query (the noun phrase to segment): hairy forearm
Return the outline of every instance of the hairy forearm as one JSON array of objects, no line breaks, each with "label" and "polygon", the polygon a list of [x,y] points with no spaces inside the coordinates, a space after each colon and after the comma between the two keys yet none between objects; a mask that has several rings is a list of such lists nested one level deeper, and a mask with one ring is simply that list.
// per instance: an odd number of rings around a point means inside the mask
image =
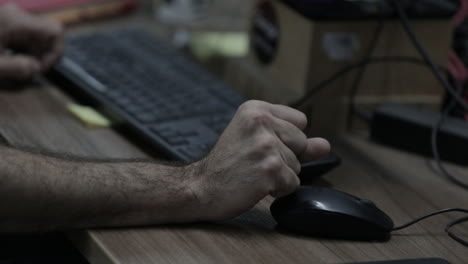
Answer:
[{"label": "hairy forearm", "polygon": [[0,222],[0,232],[22,232],[60,230],[91,227],[108,226],[141,225],[174,222],[187,222],[197,220],[197,199],[192,190],[193,178],[192,166],[178,167],[145,162],[122,162],[79,160],[32,153],[4,147],[0,147],[0,211],[2,215]]}]

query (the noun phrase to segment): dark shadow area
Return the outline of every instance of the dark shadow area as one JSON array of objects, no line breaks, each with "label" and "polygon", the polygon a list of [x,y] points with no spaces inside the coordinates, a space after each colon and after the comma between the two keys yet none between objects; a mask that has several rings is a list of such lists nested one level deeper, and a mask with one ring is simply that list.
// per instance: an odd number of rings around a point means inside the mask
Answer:
[{"label": "dark shadow area", "polygon": [[378,240],[355,239],[353,238],[335,238],[331,236],[327,237],[328,236],[322,236],[304,235],[289,231],[283,228],[278,225],[275,226],[275,231],[283,235],[302,239],[318,239],[324,242],[350,242],[354,241],[366,243],[384,243],[390,241],[391,237],[390,233],[389,236],[384,239]]},{"label": "dark shadow area", "polygon": [[47,233],[49,234],[7,235],[0,236],[0,264],[22,264],[37,263],[60,264],[64,263],[71,264],[86,264],[88,263],[73,246],[62,233]]},{"label": "dark shadow area", "polygon": [[[325,179],[321,178],[317,178],[315,179],[301,180],[301,185],[304,186],[317,186],[331,188],[332,186],[332,184],[328,181]],[[325,175],[321,177],[326,177],[326,175]]]},{"label": "dark shadow area", "polygon": [[[198,230],[208,232],[246,236],[244,235],[250,235],[255,236],[260,234],[263,235],[276,234],[275,228],[276,222],[270,214],[269,211],[254,208],[237,217],[226,221],[212,222],[201,222],[182,224],[154,225],[156,226],[136,226],[131,228],[135,230],[146,229],[150,228],[156,230],[160,229],[169,230],[185,230],[183,231]],[[100,228],[99,231],[103,231],[107,230],[112,231],[119,230],[115,228]],[[123,227],[122,230],[128,230],[130,227]]]},{"label": "dark shadow area", "polygon": [[18,93],[23,91],[34,87],[38,87],[41,85],[35,80],[0,80],[0,92]]}]

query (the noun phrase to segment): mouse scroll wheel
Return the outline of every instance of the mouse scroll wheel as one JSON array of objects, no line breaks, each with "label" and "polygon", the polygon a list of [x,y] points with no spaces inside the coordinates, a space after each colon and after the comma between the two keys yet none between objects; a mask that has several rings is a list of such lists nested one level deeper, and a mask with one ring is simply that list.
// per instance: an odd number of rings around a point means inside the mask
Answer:
[{"label": "mouse scroll wheel", "polygon": [[377,207],[376,206],[372,201],[368,200],[360,200],[360,203],[368,205],[373,207]]}]

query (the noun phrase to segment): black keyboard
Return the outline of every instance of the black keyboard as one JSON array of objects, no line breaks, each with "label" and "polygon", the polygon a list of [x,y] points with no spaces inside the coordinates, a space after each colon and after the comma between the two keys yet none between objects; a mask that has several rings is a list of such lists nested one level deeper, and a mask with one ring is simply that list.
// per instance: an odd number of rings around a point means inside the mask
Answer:
[{"label": "black keyboard", "polygon": [[171,158],[183,161],[194,161],[200,159],[209,151],[232,118],[239,105],[245,101],[241,96],[227,87],[224,83],[180,53],[170,45],[154,37],[148,33],[137,29],[123,29],[68,37],[65,42],[65,56],[54,69],[56,73],[74,83],[78,89],[98,104],[124,120],[139,134],[155,147],[163,151]]}]

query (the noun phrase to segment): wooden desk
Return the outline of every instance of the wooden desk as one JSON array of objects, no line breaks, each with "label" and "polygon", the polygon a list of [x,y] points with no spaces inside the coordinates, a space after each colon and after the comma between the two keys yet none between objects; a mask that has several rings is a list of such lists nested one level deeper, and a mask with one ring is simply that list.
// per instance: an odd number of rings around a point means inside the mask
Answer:
[{"label": "wooden desk", "polygon": [[[276,224],[268,212],[272,198],[267,198],[254,209],[228,222],[197,224],[178,226],[160,226],[99,230],[86,230],[73,232],[68,235],[91,263],[340,263],[356,261],[384,260],[405,258],[438,257],[446,258],[454,263],[468,263],[468,250],[451,239],[444,233],[445,224],[459,215],[451,214],[432,218],[408,229],[395,233],[389,242],[379,243],[325,240],[278,232],[275,228]],[[391,216],[398,225],[422,215],[446,207],[467,207],[468,191],[454,186],[441,176],[434,173],[426,164],[425,159],[391,150],[369,143],[364,137],[347,135],[332,139],[334,149],[343,159],[342,166],[326,176],[320,184],[327,185],[373,201]],[[30,146],[57,152],[64,152],[87,156],[111,158],[143,158],[148,156],[122,136],[110,129],[88,129],[67,113],[65,104],[73,100],[51,85],[42,84],[28,87],[18,92],[0,91],[0,134],[12,145]],[[141,15],[111,22],[111,24],[147,24]],[[468,238],[468,228],[466,224],[454,230]],[[93,23],[78,30],[94,30],[97,26]],[[467,176],[466,169],[458,172]],[[150,16],[147,7],[144,16]]]},{"label": "wooden desk", "polygon": [[[445,224],[459,215],[451,214],[432,218],[408,229],[395,233],[389,242],[380,243],[324,240],[278,232],[268,209],[272,199],[267,198],[254,209],[228,222],[197,224],[178,226],[160,226],[99,230],[86,230],[70,233],[70,237],[83,254],[93,263],[341,263],[355,261],[386,260],[403,258],[442,257],[456,263],[468,263],[468,249],[451,240],[444,232]],[[332,141],[336,152],[343,158],[343,165],[325,177],[326,181],[320,183],[372,200],[395,220],[396,224],[404,223],[423,214],[447,207],[467,207],[468,191],[455,186],[433,172],[427,165],[425,159],[374,145],[361,136],[342,136]],[[66,112],[65,103],[71,99],[49,84],[41,87],[29,87],[17,92],[0,91],[0,132],[10,144],[33,146],[55,151],[97,157],[126,158],[145,157],[146,155],[120,135],[109,129],[88,130]],[[466,224],[454,230],[468,239],[468,228]],[[459,174],[467,175],[465,170],[459,169]]]}]

